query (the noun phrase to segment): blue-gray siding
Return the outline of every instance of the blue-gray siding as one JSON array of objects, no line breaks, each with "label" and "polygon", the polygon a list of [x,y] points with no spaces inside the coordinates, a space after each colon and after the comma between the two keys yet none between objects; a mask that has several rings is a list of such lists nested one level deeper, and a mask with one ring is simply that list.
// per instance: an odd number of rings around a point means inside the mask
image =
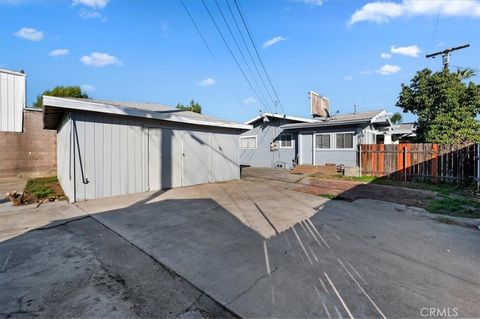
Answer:
[{"label": "blue-gray siding", "polygon": [[[301,143],[300,156],[300,164],[306,164],[323,165],[327,163],[340,164],[350,167],[358,166],[357,159],[358,155],[359,133],[363,134],[363,141],[368,142],[372,140],[371,134],[367,134],[367,125],[359,125],[358,126],[330,127],[316,128],[300,132]],[[336,149],[336,133],[353,133],[353,149]],[[316,149],[312,152],[312,148],[315,144],[315,134],[330,134],[331,149]]]},{"label": "blue-gray siding", "polygon": [[284,164],[287,168],[291,168],[297,152],[297,144],[296,134],[293,134],[292,148],[280,148],[280,141],[278,140],[279,149],[272,151],[270,149],[270,144],[278,139],[283,130],[279,126],[290,123],[288,120],[271,118],[269,122],[255,123],[253,129],[240,135],[243,136],[257,136],[257,149],[240,149],[240,164],[255,167],[263,167],[270,168],[275,167],[277,163]]}]

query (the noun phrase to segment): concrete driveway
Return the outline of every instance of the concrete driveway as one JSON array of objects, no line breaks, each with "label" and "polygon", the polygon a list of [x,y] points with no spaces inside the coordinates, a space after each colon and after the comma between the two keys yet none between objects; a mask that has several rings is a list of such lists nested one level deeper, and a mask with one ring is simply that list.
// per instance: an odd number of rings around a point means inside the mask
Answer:
[{"label": "concrete driveway", "polygon": [[263,178],[196,186],[153,193],[90,201],[76,204],[83,211],[93,214],[94,218],[187,280],[200,290],[241,317],[337,318],[370,317],[419,317],[444,313],[456,314],[460,317],[477,317],[480,312],[480,231],[442,223],[401,211],[394,204],[373,200],[337,201],[289,190],[288,178],[282,176],[281,181]]}]

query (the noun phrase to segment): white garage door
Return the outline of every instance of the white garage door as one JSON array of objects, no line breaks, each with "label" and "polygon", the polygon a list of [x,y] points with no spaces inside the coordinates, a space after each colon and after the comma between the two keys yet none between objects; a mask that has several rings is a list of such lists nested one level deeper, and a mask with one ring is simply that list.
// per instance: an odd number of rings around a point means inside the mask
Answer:
[{"label": "white garage door", "polygon": [[182,185],[186,186],[207,183],[209,182],[209,177],[211,170],[210,147],[209,134],[205,133],[185,131],[183,137],[183,177]]},{"label": "white garage door", "polygon": [[158,190],[164,188],[182,187],[182,131],[177,130],[154,128],[149,128],[148,151],[148,164],[149,190]]},{"label": "white garage door", "polygon": [[155,128],[148,128],[148,184],[150,190],[155,190],[214,182],[230,180],[239,178],[238,155],[238,136],[230,134],[211,133]]}]

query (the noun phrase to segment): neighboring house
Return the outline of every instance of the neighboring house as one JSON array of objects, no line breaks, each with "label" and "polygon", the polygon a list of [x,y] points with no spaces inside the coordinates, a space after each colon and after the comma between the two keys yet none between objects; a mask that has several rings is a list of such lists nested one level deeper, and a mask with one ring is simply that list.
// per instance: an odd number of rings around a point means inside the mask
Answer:
[{"label": "neighboring house", "polygon": [[26,107],[26,74],[22,71],[19,72],[10,70],[0,69],[0,179],[4,179],[19,178],[24,179],[30,177],[50,176],[55,175],[56,167],[56,136],[55,132],[43,130],[42,115],[41,110]]},{"label": "neighboring house", "polygon": [[238,141],[241,133],[252,128],[251,125],[234,123],[199,114],[157,104],[147,103],[133,103],[52,97],[43,96],[43,122],[46,129],[57,130],[57,175],[64,191],[71,201],[75,201],[205,183],[239,179],[240,171]]},{"label": "neighboring house", "polygon": [[415,123],[401,123],[399,124],[394,124],[393,123],[391,127],[387,127],[384,133],[384,144],[392,144],[407,143],[412,141],[416,136],[416,129],[417,127]]},{"label": "neighboring house", "polygon": [[282,134],[283,130],[281,126],[286,124],[305,123],[311,123],[317,120],[297,117],[280,115],[275,113],[264,113],[248,121],[244,124],[252,125],[253,129],[243,133],[240,137],[240,164],[244,166],[273,168],[277,167],[288,168],[292,168],[298,151],[297,135],[292,133]]},{"label": "neighboring house", "polygon": [[26,106],[26,76],[23,71],[18,72],[4,69],[0,69],[0,132],[23,132],[23,110]]},{"label": "neighboring house", "polygon": [[323,165],[328,163],[335,164],[342,164],[348,167],[356,167],[358,164],[358,144],[366,144],[383,143],[384,137],[384,133],[391,124],[388,114],[385,110],[375,110],[371,111],[337,115],[327,118],[316,118],[314,122],[287,124],[281,126],[284,133],[290,133],[294,135],[298,135],[298,163],[310,165]]}]

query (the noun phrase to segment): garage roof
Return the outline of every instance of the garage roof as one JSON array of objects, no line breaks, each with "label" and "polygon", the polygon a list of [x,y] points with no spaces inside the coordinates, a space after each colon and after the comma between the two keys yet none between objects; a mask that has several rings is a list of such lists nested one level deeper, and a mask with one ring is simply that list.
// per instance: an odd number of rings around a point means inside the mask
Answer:
[{"label": "garage roof", "polygon": [[43,120],[45,129],[56,129],[66,110],[77,110],[120,115],[125,116],[154,119],[188,124],[236,129],[247,130],[253,129],[251,125],[236,123],[188,111],[184,111],[171,107],[155,103],[121,102],[115,101],[86,99],[68,98],[47,96],[43,96]]}]

